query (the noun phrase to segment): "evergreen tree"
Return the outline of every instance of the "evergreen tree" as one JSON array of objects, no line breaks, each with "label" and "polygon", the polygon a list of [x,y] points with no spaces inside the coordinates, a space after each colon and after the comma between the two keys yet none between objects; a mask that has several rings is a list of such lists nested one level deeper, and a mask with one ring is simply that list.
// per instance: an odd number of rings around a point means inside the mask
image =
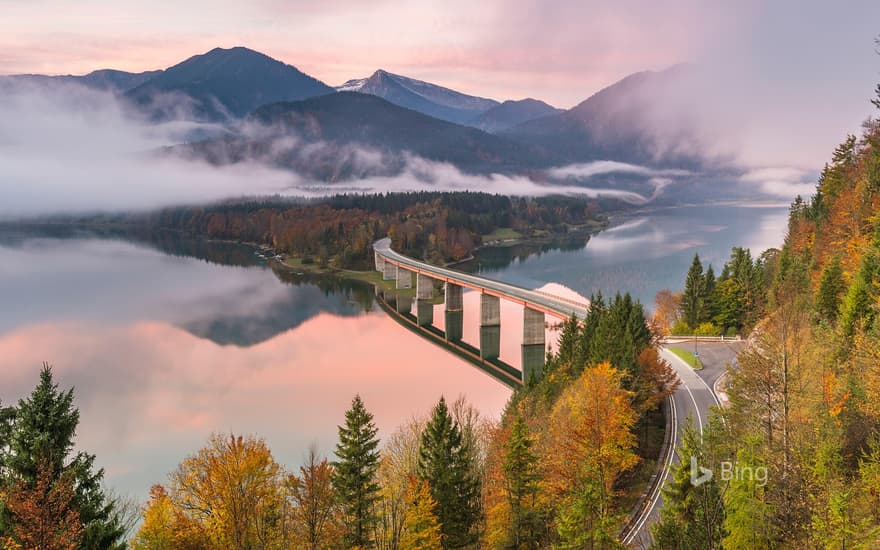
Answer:
[{"label": "evergreen tree", "polygon": [[480,479],[473,474],[473,469],[469,463],[470,451],[463,442],[460,428],[450,414],[444,398],[441,398],[423,432],[419,453],[418,471],[420,478],[428,482],[433,497],[437,503],[436,512],[441,525],[443,547],[447,549],[467,547],[478,539],[475,529],[481,517],[480,502]]},{"label": "evergreen tree", "polygon": [[377,429],[373,422],[373,416],[365,408],[360,397],[356,396],[345,416],[345,424],[338,427],[339,439],[335,453],[338,459],[334,464],[333,486],[339,497],[345,516],[347,531],[345,539],[347,548],[368,547],[372,545],[371,537],[376,519],[374,505],[378,497],[379,487],[375,480],[379,462]]},{"label": "evergreen tree", "polygon": [[685,283],[685,289],[682,295],[681,302],[682,313],[685,322],[691,327],[698,327],[703,311],[703,304],[705,280],[702,266],[698,254],[695,254],[692,264],[688,271]]},{"label": "evergreen tree", "polygon": [[79,422],[79,413],[73,404],[74,394],[72,389],[62,393],[54,381],[51,368],[45,363],[40,375],[40,382],[30,396],[19,401],[9,439],[10,452],[6,464],[9,477],[32,489],[38,481],[38,474],[43,467],[52,474],[51,484],[59,483],[62,478],[71,480],[74,488],[73,505],[84,527],[81,550],[100,550],[124,548],[124,530],[113,502],[107,498],[101,485],[104,471],[94,467],[95,456],[84,452],[73,454],[75,433]]},{"label": "evergreen tree", "polygon": [[416,479],[410,479],[407,495],[408,508],[405,514],[403,529],[400,542],[400,550],[441,550],[443,547],[441,543],[441,529],[439,521],[435,513],[436,503],[431,494],[429,484],[425,481],[420,481]]},{"label": "evergreen tree", "polygon": [[511,428],[511,433],[505,445],[504,463],[502,467],[506,484],[508,501],[510,508],[510,530],[507,547],[513,549],[536,549],[540,547],[542,522],[537,502],[539,475],[537,468],[538,456],[532,449],[534,442],[529,433],[528,427],[521,416],[517,415]]},{"label": "evergreen tree", "polygon": [[623,295],[617,294],[611,304],[600,315],[590,342],[588,357],[588,363],[595,364],[606,361],[630,375],[629,384],[638,373],[638,356],[651,344],[651,333],[647,323],[642,305],[627,293]]},{"label": "evergreen tree", "polygon": [[[716,475],[703,479],[692,477],[705,473],[698,468],[705,468],[717,474],[719,459],[718,453],[723,431],[719,417],[713,415],[702,436],[689,421],[683,432],[681,445],[678,450],[679,462],[673,469],[673,480],[662,490],[664,506],[661,510],[661,519],[653,528],[654,548],[665,550],[721,549],[724,535],[725,510],[722,488]],[[691,481],[698,480],[696,485]]]},{"label": "evergreen tree", "polygon": [[590,297],[590,307],[581,329],[580,345],[576,349],[576,354],[573,362],[574,368],[571,370],[574,376],[579,375],[585,365],[589,360],[589,355],[593,340],[600,321],[605,313],[606,307],[603,295],[601,291]]},{"label": "evergreen tree", "polygon": [[840,307],[841,298],[846,289],[841,265],[840,256],[835,256],[830,263],[828,263],[822,273],[816,298],[816,308],[820,318],[831,323],[836,322]]},{"label": "evergreen tree", "polygon": [[700,323],[712,322],[716,312],[716,279],[713,268],[710,264],[705,271],[703,283],[702,304],[700,315]]},{"label": "evergreen tree", "polygon": [[580,328],[577,317],[574,314],[563,323],[558,346],[558,358],[562,363],[571,364],[577,359],[578,355]]}]

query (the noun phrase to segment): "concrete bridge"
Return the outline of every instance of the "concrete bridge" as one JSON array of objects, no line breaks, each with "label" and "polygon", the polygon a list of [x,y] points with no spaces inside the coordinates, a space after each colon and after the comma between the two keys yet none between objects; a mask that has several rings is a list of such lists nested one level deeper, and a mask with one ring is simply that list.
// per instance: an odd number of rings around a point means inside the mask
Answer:
[{"label": "concrete bridge", "polygon": [[392,250],[390,237],[373,243],[376,270],[382,273],[385,280],[395,280],[397,289],[408,289],[413,288],[415,278],[416,317],[418,326],[427,327],[433,323],[433,308],[435,281],[443,282],[445,307],[445,340],[454,343],[461,342],[463,330],[463,289],[467,288],[480,293],[480,358],[486,361],[496,361],[500,353],[500,332],[501,328],[500,299],[523,305],[522,364],[522,382],[533,376],[539,377],[543,368],[545,353],[545,315],[564,320],[574,316],[583,320],[588,313],[589,305],[585,303],[433,265],[407,257]]}]

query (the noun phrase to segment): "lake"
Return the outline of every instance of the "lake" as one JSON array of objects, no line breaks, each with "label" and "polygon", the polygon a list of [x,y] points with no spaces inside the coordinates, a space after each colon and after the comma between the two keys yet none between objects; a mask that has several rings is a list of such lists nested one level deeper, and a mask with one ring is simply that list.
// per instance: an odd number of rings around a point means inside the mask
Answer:
[{"label": "lake", "polygon": [[[464,396],[486,416],[497,420],[511,392],[477,368],[402,327],[377,306],[369,285],[275,273],[244,246],[137,235],[125,237],[55,230],[23,233],[9,229],[0,231],[0,400],[8,405],[34,388],[42,361],[52,363],[61,387],[74,386],[81,419],[77,440],[79,447],[96,454],[110,488],[145,500],[150,484],[166,481],[165,474],[204,443],[211,432],[254,433],[265,438],[280,462],[294,468],[313,442],[323,454],[332,454],[337,426],[355,393],[361,395],[384,437],[414,415],[425,415],[440,397]],[[760,250],[782,244],[788,210],[778,205],[714,205],[647,210],[615,219],[613,227],[592,237],[585,245],[540,251],[519,246],[482,250],[467,269],[535,289],[555,282],[583,295],[629,290],[649,306],[657,289],[679,288],[695,251],[714,264],[717,273],[733,244]],[[517,365],[519,309],[503,306],[501,359]],[[465,293],[465,341],[477,339],[477,294]]]}]

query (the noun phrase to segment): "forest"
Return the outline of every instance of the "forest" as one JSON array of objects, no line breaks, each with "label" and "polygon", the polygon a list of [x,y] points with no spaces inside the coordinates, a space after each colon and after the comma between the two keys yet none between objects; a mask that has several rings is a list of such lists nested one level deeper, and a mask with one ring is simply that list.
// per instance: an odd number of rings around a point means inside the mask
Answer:
[{"label": "forest", "polygon": [[309,201],[286,199],[279,197],[231,201],[206,207],[175,207],[141,215],[115,216],[109,219],[91,218],[87,222],[133,225],[153,230],[173,230],[193,237],[248,242],[268,245],[279,252],[324,266],[348,269],[368,269],[371,264],[371,244],[384,236],[391,236],[395,250],[437,263],[460,260],[469,256],[482,242],[482,236],[501,228],[511,228],[525,236],[560,235],[589,224],[588,230],[597,228],[604,220],[602,203],[592,199],[556,196],[525,198],[474,192],[408,192],[367,195],[341,195]]},{"label": "forest", "polygon": [[515,392],[500,422],[485,419],[461,397],[449,403],[442,395],[429,415],[410,420],[381,441],[368,406],[358,395],[340,420],[338,442],[331,458],[311,449],[304,463],[294,470],[278,463],[264,440],[255,435],[214,434],[163,480],[157,480],[144,507],[134,507],[101,490],[102,471],[94,467],[95,456],[73,450],[79,417],[72,390],[60,390],[48,365],[43,367],[36,389],[0,415],[0,540],[5,550],[26,548],[69,549],[243,549],[329,548],[426,549],[480,548],[613,547],[627,513],[626,493],[639,490],[627,476],[658,450],[647,445],[647,427],[661,417],[660,403],[678,384],[669,365],[660,359],[641,305],[625,294],[607,302],[598,295],[584,324],[572,318],[562,326],[559,352],[549,356],[545,375]]},{"label": "forest", "polygon": [[[727,291],[707,290],[707,275],[700,271],[696,258],[679,299],[681,321],[664,314],[662,322],[715,323],[717,328],[753,327],[747,348],[741,353],[727,383],[731,406],[715,412],[701,440],[692,429],[685,437],[673,483],[666,492],[661,524],[656,527],[657,548],[763,549],[776,548],[873,549],[880,545],[880,321],[880,120],[872,118],[865,123],[860,137],[851,135],[837,147],[822,172],[814,195],[806,200],[799,197],[791,205],[787,233],[782,249],[764,254],[748,269],[745,253],[736,251],[724,278],[739,298],[725,305]],[[712,480],[696,487],[689,481],[688,462],[691,456],[712,469],[722,460],[732,460],[741,467],[765,467],[768,472],[766,485],[748,479]],[[730,305],[741,307],[735,316],[728,316]],[[880,85],[873,104],[880,110]],[[671,293],[657,300],[668,304]],[[745,279],[737,275],[741,264]]]}]

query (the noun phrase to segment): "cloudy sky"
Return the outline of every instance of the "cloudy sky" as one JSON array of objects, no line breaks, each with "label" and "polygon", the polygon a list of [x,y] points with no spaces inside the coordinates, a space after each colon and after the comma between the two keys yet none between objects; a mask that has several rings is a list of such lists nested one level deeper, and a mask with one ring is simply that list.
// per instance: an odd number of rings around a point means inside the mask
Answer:
[{"label": "cloudy sky", "polygon": [[[880,3],[875,0],[824,1],[814,0],[744,0],[736,2],[685,0],[559,0],[448,0],[441,2],[386,0],[259,0],[240,2],[217,0],[77,0],[0,0],[0,73],[78,74],[105,67],[136,71],[163,68],[213,48],[245,45],[287,62],[332,85],[369,74],[379,68],[439,83],[465,92],[500,99],[534,97],[567,108],[632,72],[690,62],[703,69],[700,85],[681,93],[680,103],[705,126],[703,145],[728,153],[767,184],[768,173],[775,188],[810,187],[833,148],[873,112],[868,100],[880,78],[880,60],[874,40],[880,32]],[[45,104],[40,98],[17,103],[15,98],[0,98],[0,109],[7,127],[17,119],[41,155],[46,156],[45,135],[70,135],[69,127],[37,132],[42,120],[54,128],[59,119],[85,122],[92,144],[95,125],[79,108],[48,117],[58,106],[23,108]],[[97,126],[118,133],[126,124],[102,113]],[[212,177],[207,178],[209,188],[216,189]]]},{"label": "cloudy sky", "polygon": [[875,79],[872,38],[880,31],[880,3],[867,0],[832,2],[787,0],[723,2],[692,0],[621,0],[564,0],[556,2],[533,0],[449,0],[442,2],[383,0],[255,0],[247,2],[208,0],[173,1],[169,0],[0,0],[0,73],[79,73],[106,66],[135,71],[165,67],[216,46],[246,45],[291,63],[333,85],[380,68],[438,81],[473,93],[501,99],[535,96],[569,108],[594,91],[634,71],[661,68],[684,61],[724,64],[728,69],[783,89],[811,89],[835,90],[828,102],[870,93],[864,89]]}]

